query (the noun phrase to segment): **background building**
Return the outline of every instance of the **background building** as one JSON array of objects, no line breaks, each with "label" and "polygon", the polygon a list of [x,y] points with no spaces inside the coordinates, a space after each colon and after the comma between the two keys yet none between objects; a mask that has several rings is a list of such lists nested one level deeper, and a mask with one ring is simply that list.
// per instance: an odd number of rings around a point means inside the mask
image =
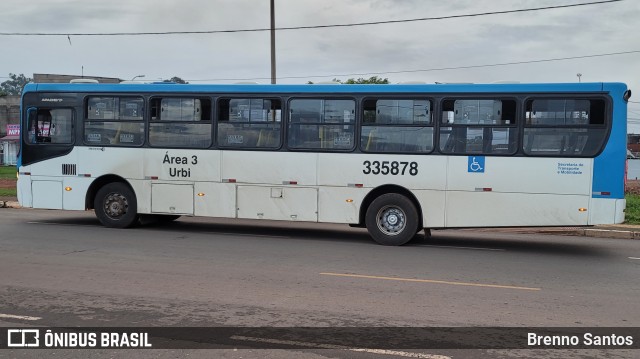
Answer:
[{"label": "background building", "polygon": [[20,96],[2,96],[0,99],[0,137],[6,136],[6,124],[19,124],[20,108]]},{"label": "background building", "polygon": [[19,124],[20,110],[20,96],[2,96],[0,99],[0,165],[15,165],[19,143],[18,138],[14,132],[15,128]]}]

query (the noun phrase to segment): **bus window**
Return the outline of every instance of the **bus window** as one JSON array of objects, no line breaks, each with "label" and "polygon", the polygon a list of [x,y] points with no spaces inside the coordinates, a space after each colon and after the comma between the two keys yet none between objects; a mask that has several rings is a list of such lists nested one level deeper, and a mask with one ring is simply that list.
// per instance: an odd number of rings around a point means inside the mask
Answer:
[{"label": "bus window", "polygon": [[243,99],[221,99],[218,104],[218,112],[217,135],[219,147],[244,148],[250,149],[255,148],[275,149],[281,147],[281,103],[279,99],[247,98]]},{"label": "bus window", "polygon": [[433,139],[434,135],[432,120],[432,101],[420,99],[413,100],[401,99],[368,99],[363,102],[363,119],[361,135],[361,150],[367,152],[378,152],[382,153],[390,152],[425,153],[432,151],[434,143]]},{"label": "bus window", "polygon": [[461,154],[514,154],[517,150],[516,101],[509,99],[447,99],[442,102],[442,126],[440,130],[440,151],[444,153]]},{"label": "bus window", "polygon": [[29,117],[29,143],[71,144],[73,138],[72,134],[73,110],[69,109],[39,109]]},{"label": "bus window", "polygon": [[290,102],[290,112],[288,128],[288,146],[292,149],[350,150],[354,148],[355,142],[354,126],[355,118],[355,100],[313,99],[295,99]]},{"label": "bus window", "polygon": [[87,113],[86,115],[88,120],[142,120],[144,104],[143,98],[111,97],[90,97],[87,101]]},{"label": "bus window", "polygon": [[212,133],[211,100],[203,98],[152,98],[150,102],[151,116],[151,120],[149,130],[149,141],[151,146],[158,147],[203,148],[208,148],[212,143],[211,131]]},{"label": "bus window", "polygon": [[144,108],[144,100],[139,97],[110,97],[100,96],[98,97],[91,97],[87,99],[86,111],[84,125],[84,141],[86,145],[107,146],[139,146],[143,144],[144,140],[144,124],[143,120]]},{"label": "bus window", "polygon": [[527,155],[581,156],[592,156],[600,151],[606,135],[605,114],[605,101],[601,99],[534,99],[526,101],[525,110],[526,122],[524,132],[523,150]]}]

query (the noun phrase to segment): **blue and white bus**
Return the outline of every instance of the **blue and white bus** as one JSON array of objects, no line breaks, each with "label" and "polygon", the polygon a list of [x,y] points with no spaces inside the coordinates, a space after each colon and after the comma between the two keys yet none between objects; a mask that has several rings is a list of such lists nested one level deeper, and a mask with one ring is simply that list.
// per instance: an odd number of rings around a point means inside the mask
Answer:
[{"label": "blue and white bus", "polygon": [[22,207],[71,210],[94,210],[102,225],[123,228],[137,224],[142,216],[168,222],[182,216],[194,216],[335,223],[366,227],[375,241],[385,245],[403,245],[422,229],[519,226],[583,226],[624,222],[624,192],[628,87],[619,83],[515,84],[279,85],[107,84],[38,84],[27,84],[22,96],[18,196]]}]

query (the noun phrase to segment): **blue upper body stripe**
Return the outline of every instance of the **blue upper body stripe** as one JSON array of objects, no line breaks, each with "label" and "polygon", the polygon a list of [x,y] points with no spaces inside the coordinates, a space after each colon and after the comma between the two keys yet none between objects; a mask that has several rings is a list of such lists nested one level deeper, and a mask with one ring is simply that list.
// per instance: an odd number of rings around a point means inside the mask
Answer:
[{"label": "blue upper body stripe", "polygon": [[388,84],[344,85],[309,84],[301,85],[254,85],[238,84],[234,85],[216,84],[184,84],[162,83],[138,84],[97,84],[75,83],[39,83],[35,84],[27,84],[24,90],[26,92],[107,92],[140,93],[148,92],[219,93],[276,93],[281,94],[318,93],[353,94],[383,93],[517,93],[602,92],[606,85],[609,89],[620,86],[626,89],[626,85],[621,83],[559,83],[547,84],[543,83],[535,84]]}]

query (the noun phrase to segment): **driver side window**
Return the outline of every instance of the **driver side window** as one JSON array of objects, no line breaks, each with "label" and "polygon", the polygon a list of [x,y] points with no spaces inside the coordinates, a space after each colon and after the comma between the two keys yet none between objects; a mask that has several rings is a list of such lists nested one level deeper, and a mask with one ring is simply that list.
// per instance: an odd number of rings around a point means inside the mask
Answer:
[{"label": "driver side window", "polygon": [[68,144],[72,143],[73,135],[73,109],[44,109],[40,108],[29,113],[28,136],[28,142],[39,144]]}]

